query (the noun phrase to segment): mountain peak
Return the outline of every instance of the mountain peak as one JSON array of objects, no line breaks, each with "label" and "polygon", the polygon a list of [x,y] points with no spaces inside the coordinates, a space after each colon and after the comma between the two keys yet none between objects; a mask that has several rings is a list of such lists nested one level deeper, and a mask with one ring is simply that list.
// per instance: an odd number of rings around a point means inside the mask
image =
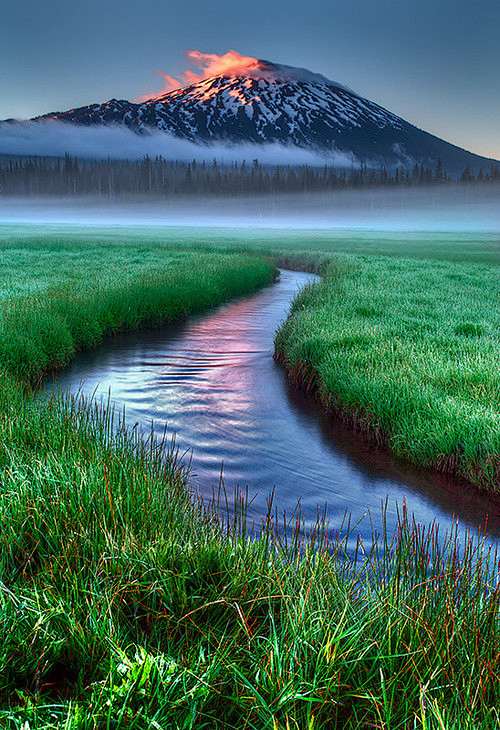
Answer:
[{"label": "mountain peak", "polygon": [[269,82],[308,83],[324,85],[350,92],[350,89],[335,81],[330,80],[321,74],[311,72],[307,69],[276,63],[250,56],[245,56],[234,50],[230,50],[223,54],[207,53],[197,50],[192,50],[185,52],[191,65],[197,67],[198,71],[189,69],[179,75],[175,76],[162,72],[157,73],[164,78],[164,89],[153,96],[144,94],[133,101],[140,102],[151,101],[157,98],[163,98],[171,91],[177,92],[185,88],[191,88],[196,85],[217,78],[246,80],[251,79],[265,80]]},{"label": "mountain peak", "polygon": [[250,63],[246,66],[233,69],[228,69],[222,72],[218,75],[229,77],[237,77],[263,79],[271,81],[313,83],[323,84],[354,93],[349,88],[318,73],[315,73],[305,68],[295,67],[283,64],[278,64],[262,59],[255,59],[253,63]]}]

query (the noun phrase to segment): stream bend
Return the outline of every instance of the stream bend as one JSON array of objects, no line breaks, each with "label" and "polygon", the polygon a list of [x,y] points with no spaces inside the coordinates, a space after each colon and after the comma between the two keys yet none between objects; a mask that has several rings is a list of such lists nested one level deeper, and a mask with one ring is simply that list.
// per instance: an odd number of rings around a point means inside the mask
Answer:
[{"label": "stream bend", "polygon": [[[500,508],[495,501],[457,483],[452,478],[419,469],[374,448],[341,424],[328,422],[314,401],[287,385],[284,370],[273,361],[273,337],[296,292],[315,276],[283,269],[280,281],[249,297],[233,301],[160,330],[118,336],[96,350],[79,354],[68,368],[47,380],[44,390],[62,389],[108,399],[108,394],[119,409],[125,408],[127,424],[149,431],[153,422],[155,432],[162,436],[165,427],[176,436],[177,447],[191,460],[192,482],[204,497],[211,498],[222,473],[226,492],[231,498],[237,486],[244,492],[248,486],[249,517],[259,522],[266,512],[271,491],[278,514],[292,514],[299,499],[303,517],[309,524],[324,507],[331,527],[339,527],[347,511],[356,522],[369,511],[376,528],[381,525],[381,505],[385,503],[389,530],[395,522],[404,500],[410,513],[420,522],[438,521],[445,531],[455,518],[474,531],[487,522],[490,539],[500,535]],[[372,534],[368,518],[361,521],[358,530],[367,539]]]}]

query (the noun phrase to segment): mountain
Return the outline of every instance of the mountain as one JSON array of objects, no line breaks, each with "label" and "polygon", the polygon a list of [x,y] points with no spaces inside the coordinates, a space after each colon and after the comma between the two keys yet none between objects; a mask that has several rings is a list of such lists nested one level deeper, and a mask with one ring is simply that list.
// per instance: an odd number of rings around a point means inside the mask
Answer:
[{"label": "mountain", "polygon": [[471,153],[417,128],[400,117],[359,95],[338,83],[306,70],[257,60],[255,65],[238,73],[218,75],[139,103],[113,99],[107,102],[49,114],[35,119],[56,119],[83,125],[124,125],[141,134],[153,129],[168,132],[178,137],[199,143],[275,143],[323,151],[329,160],[345,166],[361,161],[370,166],[386,165],[390,170],[399,165],[411,167],[418,163],[435,168],[440,158],[445,170],[454,175],[459,174],[468,166],[475,173],[482,167],[485,172],[494,161]]}]

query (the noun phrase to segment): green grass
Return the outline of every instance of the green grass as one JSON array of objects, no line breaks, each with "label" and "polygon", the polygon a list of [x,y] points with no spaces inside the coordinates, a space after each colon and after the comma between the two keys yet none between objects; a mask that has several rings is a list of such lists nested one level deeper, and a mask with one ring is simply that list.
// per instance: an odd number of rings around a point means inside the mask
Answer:
[{"label": "green grass", "polygon": [[[32,249],[71,253],[72,249],[95,251],[104,247],[108,258],[109,252],[131,248],[140,256],[154,257],[161,254],[161,249],[212,248],[247,250],[286,257],[291,264],[296,256],[310,257],[312,252],[327,255],[346,253],[389,256],[476,263],[500,263],[500,236],[498,232],[458,232],[331,230],[269,229],[228,227],[224,228],[198,227],[162,227],[130,225],[8,224],[0,224],[0,251]],[[60,259],[62,266],[66,266],[64,259]]]},{"label": "green grass", "polygon": [[500,643],[496,562],[484,547],[461,535],[438,540],[437,528],[417,525],[403,511],[396,535],[380,535],[368,555],[349,533],[329,534],[323,525],[307,541],[301,538],[300,524],[288,539],[270,517],[257,540],[248,540],[243,519],[224,526],[209,507],[202,508],[191,496],[186,478],[169,446],[146,442],[113,424],[111,413],[70,400],[36,401],[7,379],[0,386],[1,495],[0,500],[0,727],[10,728],[241,728],[490,728],[498,725]]},{"label": "green grass", "polygon": [[111,415],[70,400],[39,403],[6,381],[0,387],[1,494],[0,503],[0,726],[7,728],[279,728],[491,728],[498,724],[500,642],[495,562],[486,549],[457,535],[438,541],[437,529],[416,524],[403,512],[396,535],[380,535],[367,557],[354,538],[330,534],[322,527],[307,541],[301,540],[299,528],[287,541],[270,517],[258,540],[248,540],[242,520],[225,527],[214,512],[195,503],[169,446],[143,442],[112,423]]},{"label": "green grass", "polygon": [[356,427],[408,460],[459,474],[478,486],[497,492],[500,488],[500,414],[499,269],[492,266],[401,259],[348,257],[335,261],[321,282],[306,289],[294,301],[290,317],[278,333],[275,342],[277,357],[284,362],[291,380],[306,387],[315,387],[325,407],[339,412]]},{"label": "green grass", "polygon": [[79,350],[93,347],[112,333],[155,326],[213,306],[237,294],[247,293],[273,280],[274,267],[269,260],[243,254],[188,252],[150,249],[138,252],[133,246],[117,246],[112,248],[77,246],[62,248],[53,243],[45,247],[33,246],[5,251],[3,257],[4,281],[3,299],[0,311],[0,363],[4,370],[32,383],[49,369],[64,366]]},{"label": "green grass", "polygon": [[[142,439],[116,422],[111,411],[72,398],[35,399],[25,384],[113,331],[152,325],[216,303],[271,280],[272,263],[237,252],[242,246],[226,239],[215,253],[204,240],[194,251],[177,244],[90,239],[82,243],[60,239],[5,242],[1,258],[2,308],[0,403],[0,728],[8,730],[209,729],[335,730],[343,728],[489,730],[499,725],[500,682],[499,563],[480,539],[464,534],[439,535],[437,526],[418,525],[403,509],[396,533],[374,535],[368,554],[356,538],[356,526],[331,533],[321,522],[306,538],[299,519],[286,530],[269,515],[258,535],[248,536],[243,502],[230,522],[222,521],[215,505],[201,505],[171,443]],[[307,352],[302,348],[300,358],[309,368],[323,338],[332,338],[331,317],[342,318],[357,331],[345,334],[342,352],[368,356],[372,335],[382,324],[400,346],[454,343],[460,352],[480,353],[487,372],[491,314],[486,303],[494,269],[473,265],[344,257],[334,273],[327,270],[330,252],[306,250],[290,262],[326,271],[325,283],[300,295],[288,324],[290,341],[316,333]],[[409,320],[407,298],[392,283],[406,283],[416,320]],[[291,256],[282,237],[278,245],[265,243],[281,259]],[[493,379],[477,384],[477,397],[489,400]],[[448,382],[461,394],[460,370]],[[388,344],[383,336],[378,340],[385,358]],[[402,336],[412,324],[415,339]],[[417,362],[432,365],[428,352]]]}]

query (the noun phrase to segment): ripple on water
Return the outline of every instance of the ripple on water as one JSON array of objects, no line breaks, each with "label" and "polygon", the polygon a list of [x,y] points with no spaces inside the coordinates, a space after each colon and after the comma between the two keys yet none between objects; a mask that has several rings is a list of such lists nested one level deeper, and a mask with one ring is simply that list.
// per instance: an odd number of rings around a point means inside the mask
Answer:
[{"label": "ripple on water", "polygon": [[[193,480],[200,492],[209,499],[219,483],[222,462],[224,483],[230,496],[236,487],[247,489],[252,500],[248,515],[259,521],[266,511],[269,493],[274,490],[274,501],[279,513],[292,513],[299,499],[305,520],[314,520],[318,509],[326,504],[331,526],[339,526],[347,510],[356,522],[370,509],[376,527],[380,526],[381,505],[386,502],[389,525],[397,520],[397,510],[404,502],[419,522],[439,521],[446,530],[454,517],[476,529],[487,520],[492,538],[500,535],[500,506],[450,478],[413,467],[367,445],[364,441],[338,423],[331,423],[321,414],[313,401],[288,386],[282,370],[272,360],[274,332],[286,315],[289,304],[298,289],[313,277],[304,273],[283,271],[281,281],[246,299],[238,300],[164,329],[120,337],[92,352],[80,354],[68,369],[46,384],[46,389],[65,388],[91,395],[95,390],[106,400],[109,391],[118,408],[126,407],[126,420],[132,425],[138,423],[148,432],[153,421],[155,430],[161,436],[166,422],[170,433],[176,432],[176,444],[191,462]],[[367,519],[359,527],[361,534],[372,534]]]}]

